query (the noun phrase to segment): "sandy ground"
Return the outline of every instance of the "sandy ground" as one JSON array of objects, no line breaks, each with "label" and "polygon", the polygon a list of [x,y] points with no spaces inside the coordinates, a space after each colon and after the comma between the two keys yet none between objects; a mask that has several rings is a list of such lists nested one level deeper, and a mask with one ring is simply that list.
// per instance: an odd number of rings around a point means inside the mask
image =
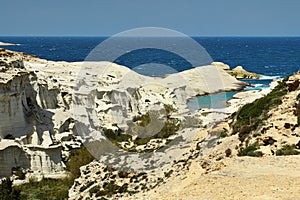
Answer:
[{"label": "sandy ground", "polygon": [[227,159],[225,159],[218,165],[222,167],[215,171],[203,174],[203,170],[200,165],[200,161],[195,160],[185,175],[177,176],[166,183],[152,190],[134,197],[136,199],[174,199],[178,200],[193,199],[197,200],[202,199],[209,200],[220,199],[255,199],[255,200],[259,199],[263,200],[268,199],[300,199],[300,156],[286,156],[282,157],[266,157],[262,158],[242,157]]}]

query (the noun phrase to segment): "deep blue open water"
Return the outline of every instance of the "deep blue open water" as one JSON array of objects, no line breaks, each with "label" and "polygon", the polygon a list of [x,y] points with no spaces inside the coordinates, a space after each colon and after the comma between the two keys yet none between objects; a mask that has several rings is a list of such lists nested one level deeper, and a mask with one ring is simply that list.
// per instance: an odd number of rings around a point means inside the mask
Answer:
[{"label": "deep blue open water", "polygon": [[[220,61],[228,64],[232,67],[240,65],[250,71],[269,76],[284,76],[295,72],[300,69],[300,37],[195,37],[194,39],[206,49],[214,61]],[[92,49],[107,38],[101,37],[0,37],[0,41],[21,44],[17,46],[4,47],[11,50],[26,52],[42,58],[57,61],[83,61]],[[163,51],[159,52],[157,51],[152,53],[145,50],[134,54],[134,52],[122,58],[121,62],[131,68],[135,67],[143,61],[148,62],[151,57],[157,60],[167,60],[171,58],[173,63],[172,67],[178,67],[179,71],[187,68],[190,66],[183,66],[182,60],[169,56]],[[180,63],[176,66],[176,62]],[[169,61],[164,62],[169,64]]]}]

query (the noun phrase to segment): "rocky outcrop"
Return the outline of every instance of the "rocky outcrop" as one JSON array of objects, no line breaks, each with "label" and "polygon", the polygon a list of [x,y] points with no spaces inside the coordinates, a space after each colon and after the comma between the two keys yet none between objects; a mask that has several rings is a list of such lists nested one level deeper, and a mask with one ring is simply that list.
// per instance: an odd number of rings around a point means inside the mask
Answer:
[{"label": "rocky outcrop", "polygon": [[233,69],[230,69],[230,66],[224,63],[220,62],[213,62],[212,65],[214,65],[224,70],[229,74],[234,77],[238,79],[257,79],[261,76],[255,73],[246,71],[242,66],[238,66]]},{"label": "rocky outcrop", "polygon": [[21,145],[20,143],[10,140],[1,140],[0,145],[0,169],[1,167],[0,176],[4,177],[12,175],[13,169],[21,169],[30,170],[29,172],[39,175],[60,174],[64,174],[64,165],[61,159],[61,146],[56,146],[46,147],[34,145]]},{"label": "rocky outcrop", "polygon": [[[64,166],[62,153],[64,148],[64,142],[55,139],[55,135],[69,130],[70,123],[66,124],[69,115],[61,112],[66,104],[65,100],[60,92],[60,88],[51,84],[48,84],[47,79],[41,79],[37,75],[38,71],[28,69],[27,63],[34,63],[38,65],[48,62],[23,53],[18,53],[0,49],[0,107],[0,115],[1,119],[0,124],[0,133],[1,161],[0,159],[1,172],[0,176],[8,176],[12,174],[12,169],[17,168],[25,170],[30,173],[41,175],[60,174],[64,173]],[[52,80],[48,78],[50,83]],[[60,119],[65,117],[67,119]]]},{"label": "rocky outcrop", "polygon": [[18,167],[22,166],[24,168],[29,168],[30,164],[30,162],[26,154],[22,149],[21,145],[19,143],[9,140],[2,140],[0,143],[0,177],[4,177],[12,175],[12,169]]},{"label": "rocky outcrop", "polygon": [[242,66],[237,66],[237,67],[227,72],[231,75],[237,78],[238,79],[257,79],[261,77],[257,74],[250,72],[246,72],[248,71],[244,70]]},{"label": "rocky outcrop", "polygon": [[0,42],[0,46],[17,46],[17,44],[15,44],[4,42]]}]

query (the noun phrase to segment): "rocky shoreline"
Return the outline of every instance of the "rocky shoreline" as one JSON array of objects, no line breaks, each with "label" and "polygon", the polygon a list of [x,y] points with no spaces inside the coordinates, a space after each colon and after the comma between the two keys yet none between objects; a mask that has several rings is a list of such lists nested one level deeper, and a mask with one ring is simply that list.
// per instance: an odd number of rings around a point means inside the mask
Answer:
[{"label": "rocky shoreline", "polygon": [[[243,153],[248,156],[260,155],[267,160],[281,150],[284,155],[287,144],[297,153],[300,146],[300,136],[297,118],[299,107],[299,73],[284,80],[273,82],[270,87],[259,91],[238,92],[229,102],[227,108],[217,109],[205,109],[190,111],[187,106],[187,100],[195,96],[228,91],[239,91],[247,85],[236,79],[243,78],[259,78],[259,76],[245,71],[239,67],[230,71],[225,63],[218,63],[185,71],[162,78],[153,78],[140,75],[123,66],[107,62],[72,63],[47,61],[27,54],[0,49],[0,103],[1,107],[0,136],[0,172],[2,177],[13,175],[16,184],[23,183],[34,177],[69,177],[66,166],[74,150],[81,148],[83,144],[97,160],[80,168],[81,175],[77,177],[69,191],[69,199],[109,198],[134,199],[169,199],[181,197],[164,194],[155,191],[165,191],[165,187],[174,187],[178,178],[189,185],[195,180],[192,176],[200,177],[204,174],[209,174],[221,171],[233,165],[232,159],[240,161],[238,157]],[[238,121],[243,106],[253,104],[261,98],[271,98],[278,89],[276,95],[278,107],[270,107],[269,114],[264,114],[262,120],[267,124],[256,127],[240,125]],[[25,180],[17,180],[16,170],[26,172]],[[256,145],[254,149],[247,150],[252,144]],[[250,125],[255,122],[250,120]]]},{"label": "rocky shoreline", "polygon": [[246,71],[242,66],[237,66],[231,70],[229,65],[222,62],[213,62],[212,65],[218,66],[224,70],[232,76],[233,76],[238,79],[258,79],[262,76],[261,75],[251,72]]}]

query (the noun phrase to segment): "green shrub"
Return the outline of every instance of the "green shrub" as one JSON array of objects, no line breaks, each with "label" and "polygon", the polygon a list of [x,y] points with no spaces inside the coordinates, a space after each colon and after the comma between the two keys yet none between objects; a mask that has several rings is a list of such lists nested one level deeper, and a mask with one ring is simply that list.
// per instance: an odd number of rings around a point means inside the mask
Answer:
[{"label": "green shrub", "polygon": [[21,191],[21,195],[22,199],[51,199],[56,200],[68,199],[68,192],[69,188],[73,185],[74,179],[80,176],[80,167],[87,164],[91,162],[94,158],[84,146],[83,147],[74,151],[71,155],[66,165],[67,169],[70,173],[70,177],[63,179],[42,179],[40,182],[32,180],[28,183],[26,183],[16,187],[17,189]]},{"label": "green shrub", "polygon": [[92,195],[92,194],[96,193],[100,190],[100,186],[99,185],[92,187],[89,191],[91,197]]},{"label": "green shrub", "polygon": [[136,121],[137,121],[137,125],[139,126],[146,127],[151,121],[150,115],[148,111],[147,113],[138,117]]},{"label": "green shrub", "polygon": [[245,148],[242,147],[239,151],[238,154],[238,156],[245,156],[260,157],[262,156],[262,152],[258,151],[255,151],[259,149],[258,144],[256,143],[252,143],[254,144],[249,145]]},{"label": "green shrub", "polygon": [[178,121],[174,119],[170,119],[165,122],[164,126],[156,136],[155,134],[155,138],[167,138],[172,135],[173,135],[178,131],[180,126],[177,122]]},{"label": "green shrub", "polygon": [[133,142],[137,145],[144,145],[148,143],[151,139],[164,139],[170,137],[170,136],[175,134],[179,129],[180,125],[177,121],[176,119],[171,119],[170,117],[165,123],[162,129],[156,134],[150,137],[146,138],[135,138],[137,139]]},{"label": "green shrub", "polygon": [[164,104],[164,108],[166,113],[167,118],[168,116],[169,118],[172,113],[177,111],[172,105]]},{"label": "green shrub", "polygon": [[128,141],[132,139],[132,136],[128,134],[125,134],[120,131],[116,131],[109,129],[104,128],[103,131],[106,137],[112,142],[117,145],[118,145],[119,141],[120,142]]},{"label": "green shrub", "polygon": [[251,127],[247,125],[244,125],[240,127],[239,134],[239,140],[242,142],[247,138],[251,131]]},{"label": "green shrub", "polygon": [[261,133],[257,133],[257,132],[253,134],[253,137],[257,137],[261,136]]},{"label": "green shrub", "polygon": [[280,149],[276,151],[276,155],[278,156],[289,155],[299,155],[300,153],[300,151],[296,150],[296,145],[286,145],[284,146]]},{"label": "green shrub", "polygon": [[9,134],[8,134],[3,138],[5,139],[14,140],[15,138],[13,135]]},{"label": "green shrub", "polygon": [[0,185],[0,199],[3,200],[17,200],[21,199],[20,193],[21,191],[19,189],[12,187],[12,181],[8,177],[3,180],[2,181]]},{"label": "green shrub", "polygon": [[227,132],[226,131],[222,131],[219,135],[219,138],[224,138],[228,136]]},{"label": "green shrub", "polygon": [[[240,140],[244,142],[245,139],[251,132],[252,131],[256,130],[261,123],[268,118],[268,112],[273,108],[281,104],[282,102],[282,98],[286,93],[287,95],[287,87],[284,81],[282,81],[267,95],[249,104],[247,104],[240,109],[236,114],[235,118],[236,118],[235,122],[233,124],[233,134],[237,133],[242,131],[243,132],[240,136]],[[247,127],[247,130],[245,130],[245,127]]]},{"label": "green shrub", "polygon": [[74,151],[71,155],[66,165],[67,167],[67,172],[68,170],[71,174],[71,178],[75,179],[76,178],[80,176],[80,168],[81,166],[89,164],[90,162],[94,160],[94,158],[87,149],[83,146],[81,148]]},{"label": "green shrub", "polygon": [[[135,146],[130,149],[125,149],[128,151],[136,151],[135,148],[136,146],[143,145],[147,144],[151,139],[162,139],[170,137],[170,136],[175,134],[179,129],[180,128],[180,124],[177,119],[171,118],[170,115],[171,113],[177,111],[170,105],[164,105],[164,108],[167,116],[163,126],[161,130],[157,133],[149,137],[145,138],[140,138],[138,137],[133,141]],[[104,131],[105,136],[114,144],[119,147],[121,142],[127,142],[132,141],[132,136],[128,134],[126,134],[120,131],[116,131],[109,129],[103,129]],[[134,116],[133,118],[133,122],[134,122],[139,126],[145,127],[149,124],[151,123],[151,118],[154,120],[159,117],[159,113],[152,112],[154,113],[147,112],[146,114],[139,116]],[[149,151],[153,151],[151,150],[146,150]]]},{"label": "green shrub", "polygon": [[133,142],[137,145],[144,145],[148,143],[152,138],[153,140],[153,137],[150,137],[146,138],[135,138],[137,139]]},{"label": "green shrub", "polygon": [[22,168],[18,167],[14,168],[12,168],[12,173],[18,178],[16,179],[24,180],[26,178],[26,174],[24,170]]},{"label": "green shrub", "polygon": [[17,189],[21,191],[21,199],[44,199],[59,200],[68,199],[68,191],[70,187],[71,187],[73,183],[73,179],[43,179],[40,181],[31,181],[28,183],[26,183],[16,187]]}]

